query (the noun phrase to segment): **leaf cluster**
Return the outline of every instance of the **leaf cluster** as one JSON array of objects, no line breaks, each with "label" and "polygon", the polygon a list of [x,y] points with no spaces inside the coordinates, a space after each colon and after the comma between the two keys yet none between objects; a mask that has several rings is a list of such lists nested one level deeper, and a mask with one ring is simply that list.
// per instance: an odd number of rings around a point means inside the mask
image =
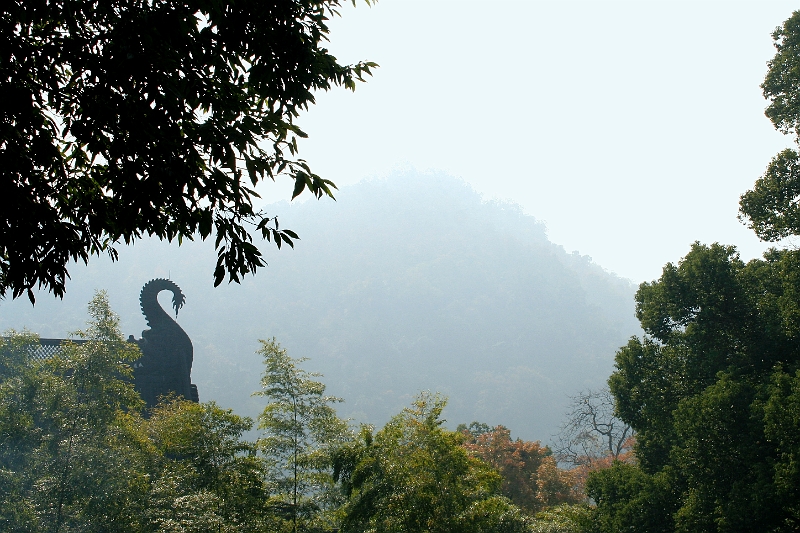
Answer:
[{"label": "leaf cluster", "polygon": [[[591,476],[586,489],[597,504],[596,525],[600,531],[618,531],[623,528],[646,531],[716,532],[761,530],[779,532],[796,531],[800,525],[797,501],[799,440],[797,436],[797,384],[800,377],[800,255],[797,250],[769,250],[762,259],[743,263],[732,246],[695,244],[679,264],[667,264],[659,281],[642,284],[636,296],[637,315],[647,336],[633,339],[616,354],[616,370],[609,381],[619,416],[636,430],[638,466],[619,464]],[[800,178],[797,149],[786,149],[775,156],[753,189],[740,197],[740,215],[762,240],[774,241],[800,234]],[[773,33],[776,52],[761,89],[770,101],[766,113],[778,130],[800,139],[800,10]]]},{"label": "leaf cluster", "polygon": [[33,335],[10,332],[0,348],[5,363],[0,378],[0,521],[3,531],[20,532],[112,531],[138,533],[171,531],[269,531],[272,518],[265,506],[264,470],[252,444],[241,439],[253,423],[211,403],[199,404],[175,398],[166,398],[143,419],[144,404],[132,385],[129,362],[141,356],[135,344],[124,341],[104,293],[99,293],[89,305],[91,319],[85,331],[78,333],[89,342],[65,345],[57,357],[42,361],[30,357],[39,340]]},{"label": "leaf cluster", "polygon": [[348,424],[337,416],[333,405],[343,400],[325,394],[325,385],[315,379],[321,375],[299,368],[306,358],[293,358],[273,339],[260,341],[264,367],[260,390],[253,394],[269,400],[259,417],[258,429],[263,432],[256,445],[266,467],[266,479],[272,495],[269,505],[290,524],[293,531],[332,521],[331,511],[343,503],[332,476],[332,458],[337,449],[352,438]]},{"label": "leaf cluster", "polygon": [[[739,218],[744,222],[763,240],[775,242],[786,237],[800,234],[800,212],[797,207],[800,196],[800,175],[798,171],[798,153],[796,149],[785,149],[777,154],[771,161],[762,177],[757,180],[754,188],[741,196]],[[776,54],[768,64],[768,71],[761,86],[764,97],[770,101],[765,113],[779,132],[795,135],[795,142],[800,142],[800,49],[800,11],[797,11],[772,33]]]},{"label": "leaf cluster", "polygon": [[106,252],[116,260],[118,242],[130,243],[146,234],[170,241],[214,236],[218,257],[214,278],[217,286],[227,274],[232,282],[266,264],[251,235],[251,230],[280,247],[298,238],[293,231],[280,228],[276,217],[254,209],[255,187],[260,181],[286,174],[295,181],[294,197],[308,188],[316,197],[332,196],[333,183],[314,174],[297,153],[297,139],[307,136],[294,121],[314,100],[314,92],[339,85],[351,89],[378,65],[368,62],[341,66],[324,46],[329,33],[328,19],[336,14],[342,0],[244,1],[225,3],[205,0],[177,1],[115,0],[108,2],[68,0],[13,0],[0,7],[0,144],[0,188],[6,203],[0,223],[0,296],[26,294],[33,301],[32,289],[38,286],[63,296],[69,261],[88,261],[90,255]]}]

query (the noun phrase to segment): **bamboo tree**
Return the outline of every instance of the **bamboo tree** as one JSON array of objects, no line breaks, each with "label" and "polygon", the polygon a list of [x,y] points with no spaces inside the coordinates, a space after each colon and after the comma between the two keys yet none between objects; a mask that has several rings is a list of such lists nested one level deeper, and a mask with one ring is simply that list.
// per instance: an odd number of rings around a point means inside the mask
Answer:
[{"label": "bamboo tree", "polygon": [[270,400],[259,417],[259,429],[264,432],[259,441],[259,448],[269,466],[269,477],[277,493],[272,504],[289,520],[292,533],[300,532],[310,521],[323,519],[319,513],[331,508],[335,494],[331,472],[331,452],[340,444],[349,438],[350,433],[346,422],[338,418],[333,405],[343,400],[325,394],[325,385],[316,379],[320,374],[305,371],[299,367],[307,358],[293,358],[273,339],[261,342],[262,346],[258,353],[263,356],[265,368],[261,383],[261,390],[253,394]]},{"label": "bamboo tree", "polygon": [[109,307],[105,293],[99,292],[90,303],[88,329],[74,334],[90,340],[80,345],[68,343],[57,356],[43,362],[24,357],[15,346],[31,342],[13,335],[10,342],[12,357],[7,358],[0,385],[0,439],[2,443],[3,471],[9,473],[12,497],[19,503],[2,501],[4,507],[10,502],[14,513],[12,530],[61,532],[67,530],[96,531],[135,531],[146,489],[146,472],[142,465],[140,423],[132,422],[143,405],[131,382],[128,362],[140,356],[136,346],[124,341],[118,326],[118,318]]}]

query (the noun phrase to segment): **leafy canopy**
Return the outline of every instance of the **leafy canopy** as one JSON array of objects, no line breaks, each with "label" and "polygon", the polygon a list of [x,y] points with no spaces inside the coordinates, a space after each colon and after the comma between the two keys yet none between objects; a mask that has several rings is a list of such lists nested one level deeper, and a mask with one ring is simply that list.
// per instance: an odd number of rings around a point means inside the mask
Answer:
[{"label": "leafy canopy", "polygon": [[[695,532],[772,531],[797,531],[800,526],[798,499],[800,440],[797,433],[800,381],[800,251],[770,249],[761,260],[741,261],[734,247],[715,244],[706,247],[695,242],[689,254],[676,265],[667,263],[659,280],[641,285],[636,297],[638,317],[647,336],[633,339],[616,354],[616,369],[609,381],[618,416],[637,431],[636,454],[639,465],[616,464],[610,469],[590,475],[586,491],[597,504],[594,523],[600,531],[630,530]],[[753,189],[741,196],[740,215],[762,240],[774,241],[800,233],[800,155],[796,149],[785,149],[775,156]],[[770,101],[766,114],[780,132],[800,135],[800,10],[773,33],[776,51],[761,89]]]},{"label": "leafy canopy", "polygon": [[211,402],[202,404],[169,397],[151,410],[148,419],[140,416],[145,406],[132,384],[131,362],[142,356],[136,344],[125,341],[104,292],[99,292],[89,305],[90,320],[86,329],[75,333],[89,342],[64,344],[55,356],[42,360],[32,356],[40,340],[33,334],[9,331],[0,340],[0,466],[0,529],[4,532],[44,533],[110,531],[125,533],[185,533],[190,531],[247,532],[274,532],[276,520],[265,504],[268,498],[264,461],[256,455],[255,445],[241,438],[253,423]]},{"label": "leafy canopy", "polygon": [[[800,199],[800,156],[796,149],[785,149],[776,155],[769,164],[765,173],[756,183],[754,189],[742,195],[740,202],[740,217],[762,240],[776,241],[789,236],[800,234],[800,211],[797,204]],[[794,134],[796,142],[800,142],[800,11],[797,11],[773,32],[773,37],[776,54],[769,64],[769,69],[762,85],[763,94],[770,102],[765,113],[779,131],[786,134]]]},{"label": "leafy canopy", "polygon": [[524,441],[518,438],[513,440],[509,429],[501,425],[491,429],[488,425],[473,421],[468,427],[462,423],[456,429],[464,438],[463,447],[473,456],[480,459],[495,469],[501,477],[500,493],[529,515],[533,515],[549,507],[564,503],[578,503],[582,496],[574,490],[575,484],[572,472],[559,469],[555,458],[549,448],[541,445],[540,441]]},{"label": "leafy canopy", "polygon": [[706,246],[695,243],[688,255],[676,265],[667,264],[659,281],[642,284],[637,294],[637,314],[647,335],[643,340],[635,338],[617,352],[616,369],[609,381],[619,417],[637,430],[636,466],[617,463],[611,470],[590,475],[586,490],[596,503],[602,531],[618,531],[624,523],[645,531],[717,532],[762,530],[795,532],[800,523],[796,498],[796,458],[798,454],[794,389],[800,362],[800,309],[797,296],[800,289],[800,252],[795,250],[769,251],[763,259],[742,263],[734,248],[717,244]]},{"label": "leafy canopy", "polygon": [[461,433],[445,430],[441,414],[446,402],[441,396],[422,393],[417,397],[412,406],[393,418],[385,427],[373,435],[369,427],[362,429],[361,441],[342,451],[338,457],[336,474],[349,498],[343,509],[342,531],[346,533],[370,533],[377,532],[476,533],[488,531],[500,533],[521,533],[526,530],[526,520],[517,507],[499,494],[501,478],[489,465],[470,455],[462,445],[464,437]]},{"label": "leafy canopy", "polygon": [[9,333],[9,339],[0,343],[0,357],[11,362],[0,376],[0,514],[3,531],[53,531],[78,530],[81,524],[94,523],[97,530],[132,532],[133,517],[141,512],[140,499],[146,490],[146,473],[137,469],[141,448],[136,434],[135,413],[144,406],[130,381],[131,373],[129,363],[140,356],[137,346],[124,341],[118,326],[118,317],[110,310],[105,294],[101,292],[89,303],[90,320],[87,330],[75,333],[90,340],[82,344],[69,343],[63,346],[60,354],[46,361],[33,360],[30,353],[39,340],[34,336]]},{"label": "leafy canopy", "polygon": [[317,197],[332,196],[333,183],[314,174],[297,153],[297,138],[306,136],[294,121],[314,100],[314,92],[338,85],[351,89],[377,66],[369,61],[343,66],[323,47],[329,32],[327,24],[343,0],[145,1],[13,0],[0,9],[0,192],[5,202],[0,221],[0,297],[10,291],[14,298],[40,287],[63,297],[69,260],[88,262],[89,256],[105,252],[117,259],[116,245],[149,235],[170,241],[214,236],[218,257],[214,275],[216,286],[227,276],[232,282],[266,264],[251,235],[251,229],[279,247],[298,238],[294,232],[280,228],[276,218],[254,208],[255,186],[262,180],[285,174],[295,180],[293,197],[308,189]]}]

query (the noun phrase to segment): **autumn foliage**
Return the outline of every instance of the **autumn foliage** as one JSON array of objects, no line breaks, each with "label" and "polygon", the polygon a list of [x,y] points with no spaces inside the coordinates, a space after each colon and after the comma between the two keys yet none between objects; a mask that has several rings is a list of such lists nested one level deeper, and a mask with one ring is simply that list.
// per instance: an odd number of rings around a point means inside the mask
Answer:
[{"label": "autumn foliage", "polygon": [[636,460],[634,449],[636,438],[635,434],[626,438],[621,452],[616,456],[610,453],[600,456],[586,456],[575,466],[570,471],[574,485],[574,490],[581,494],[586,494],[586,483],[591,473],[597,471],[611,468],[615,462],[618,462],[631,465],[636,465]]},{"label": "autumn foliage", "polygon": [[491,429],[484,424],[472,423],[468,428],[464,426],[459,427],[465,439],[463,446],[474,456],[479,458],[494,467],[502,476],[501,493],[526,512],[533,515],[547,507],[564,503],[576,503],[583,500],[582,494],[576,489],[575,476],[572,471],[559,468],[557,462],[550,449],[537,441],[512,440],[509,429],[501,425]]}]

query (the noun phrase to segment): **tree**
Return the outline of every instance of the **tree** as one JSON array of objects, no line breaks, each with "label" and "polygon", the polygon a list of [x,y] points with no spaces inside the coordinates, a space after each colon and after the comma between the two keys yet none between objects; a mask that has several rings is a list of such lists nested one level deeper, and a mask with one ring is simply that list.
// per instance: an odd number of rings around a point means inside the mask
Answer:
[{"label": "tree", "polygon": [[759,530],[794,532],[798,526],[794,492],[787,489],[785,473],[791,472],[794,431],[791,410],[778,416],[777,405],[792,406],[791,377],[800,367],[800,306],[800,252],[793,250],[771,250],[762,259],[743,263],[732,246],[694,244],[689,254],[677,265],[667,264],[659,281],[642,284],[637,294],[637,315],[647,336],[632,340],[616,354],[616,369],[609,381],[620,418],[635,428],[637,466],[616,464],[612,470],[592,473],[586,486],[608,531],[635,520],[641,530],[651,531],[655,524],[664,531],[715,532]]},{"label": "tree", "polygon": [[557,437],[557,444],[554,452],[559,460],[577,466],[592,466],[599,462],[621,461],[630,460],[633,432],[630,426],[615,415],[614,399],[608,389],[583,391],[572,397],[569,411]]},{"label": "tree", "polygon": [[423,393],[406,409],[375,434],[368,428],[362,428],[361,439],[339,453],[336,474],[349,498],[343,509],[342,531],[347,533],[383,531],[389,533],[492,532],[525,532],[527,521],[515,506],[498,494],[501,478],[489,465],[470,455],[462,445],[463,434],[443,429],[441,415],[446,402],[441,396]]},{"label": "tree", "polygon": [[[105,443],[120,436],[127,428],[122,422],[128,412],[135,412],[142,407],[141,400],[133,388],[129,363],[140,357],[139,348],[125,341],[119,329],[119,318],[110,309],[105,293],[99,292],[89,305],[90,322],[87,330],[75,333],[90,341],[83,345],[68,344],[62,348],[64,354],[47,362],[54,378],[43,384],[42,412],[51,431],[42,444],[53,453],[39,467],[43,469],[38,488],[50,508],[43,513],[52,521],[54,533],[87,515],[98,517],[104,515],[111,529],[122,529],[129,516],[130,509],[118,505],[117,497],[124,501],[126,491],[132,488],[125,480],[120,484],[118,476],[134,481],[138,476],[123,465],[123,456],[117,453],[101,452]],[[109,472],[106,479],[90,481],[97,471]],[[116,452],[121,451],[119,446],[108,446]]]},{"label": "tree", "polygon": [[257,457],[255,444],[244,440],[243,433],[252,429],[252,419],[237,416],[212,402],[200,404],[182,399],[172,398],[154,408],[146,426],[149,439],[153,446],[150,490],[146,512],[146,531],[160,532],[215,531],[224,532],[247,531],[274,531],[274,518],[265,510],[268,493],[264,481],[265,472],[263,462]]},{"label": "tree", "polygon": [[56,355],[42,361],[33,357],[39,338],[27,332],[0,337],[0,530],[9,532],[54,533],[69,531],[102,532],[194,532],[275,531],[280,522],[266,505],[268,498],[264,461],[256,454],[256,444],[243,440],[243,434],[252,428],[252,422],[210,402],[202,404],[168,397],[143,418],[144,403],[132,384],[131,362],[141,357],[137,345],[124,340],[118,326],[118,317],[110,310],[105,293],[99,292],[91,302],[88,329],[75,333],[88,342],[64,344]]},{"label": "tree", "polygon": [[622,531],[654,533],[671,533],[675,531],[673,514],[677,506],[670,479],[666,472],[652,475],[646,473],[636,466],[616,461],[610,468],[598,470],[592,473],[587,482],[587,493],[596,505],[591,521],[593,526],[590,530],[605,533],[616,533]]},{"label": "tree", "polygon": [[[653,517],[663,508],[671,511],[655,518],[652,523],[668,523],[679,531],[796,531],[800,525],[797,501],[798,444],[797,383],[800,367],[800,251],[770,249],[762,259],[743,264],[732,246],[694,244],[689,254],[677,265],[667,264],[659,281],[642,284],[637,294],[637,315],[647,336],[632,340],[616,354],[616,369],[609,382],[621,418],[637,430],[636,454],[640,468],[617,466],[616,472],[598,473],[589,480],[598,497],[598,511],[612,522],[639,497],[625,493],[624,487],[636,483],[669,485],[660,504],[642,506],[638,512]],[[773,158],[763,176],[740,198],[740,217],[762,240],[773,241],[800,234],[800,155],[796,149],[785,149]],[[769,103],[766,114],[778,130],[800,141],[800,10],[772,33],[776,52],[761,88]]]},{"label": "tree", "polygon": [[87,330],[76,333],[89,341],[81,344],[66,343],[59,355],[44,362],[32,360],[28,349],[36,338],[11,336],[8,360],[15,361],[0,378],[0,480],[4,490],[0,493],[4,530],[15,531],[136,531],[147,487],[141,421],[137,413],[144,405],[132,385],[130,362],[140,356],[138,348],[124,340],[118,326],[118,317],[110,310],[105,293],[99,292],[89,305],[90,319]]},{"label": "tree", "polygon": [[5,531],[16,533],[38,530],[35,502],[31,492],[32,476],[24,475],[30,462],[31,451],[36,449],[38,440],[32,413],[32,392],[36,390],[36,385],[39,381],[37,374],[31,367],[31,348],[38,343],[38,337],[26,331],[21,333],[12,330],[6,332],[0,339],[0,521]]},{"label": "tree", "polygon": [[772,382],[769,387],[769,394],[764,406],[765,435],[767,440],[775,445],[778,458],[775,462],[774,480],[776,487],[775,496],[781,503],[781,507],[787,509],[790,523],[797,528],[800,523],[800,369],[793,374],[777,370],[773,375]]},{"label": "tree", "polygon": [[[756,183],[754,189],[742,195],[740,202],[740,217],[762,240],[775,241],[791,235],[800,235],[800,210],[797,203],[800,198],[800,154],[794,149],[785,149],[773,158],[764,174]],[[772,33],[776,54],[770,62],[767,74],[761,87],[764,95],[770,102],[765,113],[779,131],[786,134],[794,134],[796,142],[800,142],[800,11],[797,11]]]},{"label": "tree", "polygon": [[332,196],[333,183],[314,174],[302,159],[297,159],[297,138],[307,136],[294,121],[314,100],[314,92],[338,85],[353,89],[376,65],[367,61],[344,67],[323,47],[329,33],[327,22],[339,9],[343,0],[242,1],[238,2],[113,0],[109,2],[18,0],[3,3],[0,20],[0,125],[0,190],[5,201],[0,220],[0,297],[10,291],[14,298],[26,293],[33,303],[33,287],[45,288],[62,297],[70,263],[104,252],[117,259],[116,245],[149,235],[170,241],[214,236],[218,257],[214,275],[216,286],[228,275],[232,282],[266,264],[252,240],[251,229],[277,245],[292,244],[298,235],[280,227],[276,218],[254,208],[256,184],[285,174],[295,180],[294,197],[307,188],[317,197]]},{"label": "tree", "polygon": [[465,438],[464,446],[470,454],[489,464],[499,472],[502,478],[501,493],[528,514],[533,515],[546,508],[563,503],[575,503],[581,500],[581,495],[574,491],[574,482],[572,474],[559,468],[552,452],[538,441],[511,440],[509,429],[501,425],[491,429],[485,424],[474,422],[467,427],[462,424],[457,429]]},{"label": "tree", "polygon": [[608,389],[582,391],[573,397],[565,420],[556,438],[554,454],[558,461],[572,466],[571,472],[575,492],[586,496],[586,484],[589,474],[596,470],[611,467],[615,461],[630,463],[636,462],[633,452],[635,437],[631,426],[616,416],[613,396]]},{"label": "tree", "polygon": [[321,375],[302,370],[298,365],[308,360],[304,358],[294,359],[273,339],[261,342],[262,346],[258,353],[263,356],[265,369],[261,382],[262,389],[253,395],[266,397],[269,401],[259,418],[258,428],[264,432],[257,445],[267,462],[269,479],[277,495],[271,504],[286,516],[294,533],[302,529],[315,518],[319,519],[317,512],[331,508],[331,498],[335,500],[332,473],[332,458],[336,448],[351,438],[347,423],[339,419],[332,405],[343,400],[325,394],[325,384],[312,379]]},{"label": "tree", "polygon": [[797,201],[800,196],[800,155],[793,149],[785,149],[775,156],[769,164],[764,174],[756,183],[753,189],[742,195],[740,201],[740,220],[746,220],[749,227],[763,240],[776,241],[789,236],[800,234],[800,209]]},{"label": "tree", "polygon": [[587,533],[593,531],[593,521],[592,508],[585,504],[577,505],[562,504],[537,513],[531,526],[530,533]]}]

